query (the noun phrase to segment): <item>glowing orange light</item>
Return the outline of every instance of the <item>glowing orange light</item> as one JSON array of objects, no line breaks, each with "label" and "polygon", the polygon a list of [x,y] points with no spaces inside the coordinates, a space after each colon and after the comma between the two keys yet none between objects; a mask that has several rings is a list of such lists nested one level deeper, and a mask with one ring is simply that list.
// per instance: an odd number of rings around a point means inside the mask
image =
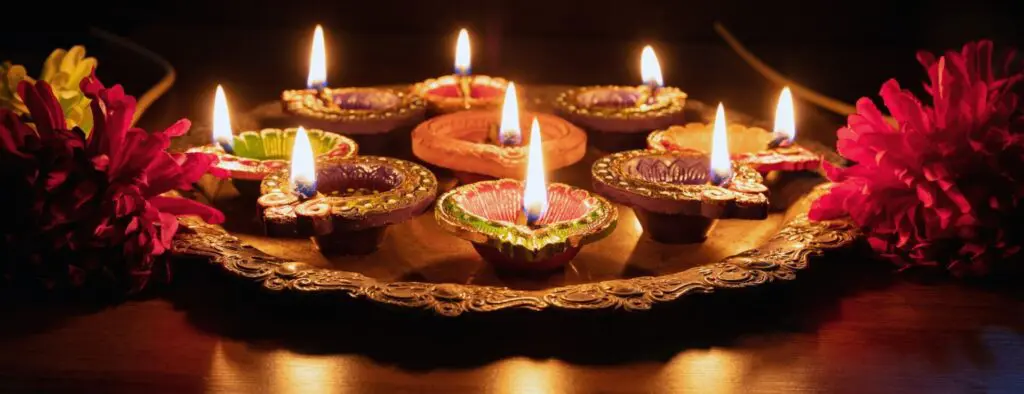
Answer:
[{"label": "glowing orange light", "polygon": [[213,114],[213,131],[212,133],[214,142],[221,145],[225,150],[229,150],[233,145],[233,133],[230,118],[230,113],[225,93],[221,85],[217,85],[215,95]]},{"label": "glowing orange light", "polygon": [[729,154],[725,113],[724,106],[720,103],[718,106],[714,123],[710,162],[710,171],[711,179],[714,184],[721,184],[730,178],[732,174],[732,167]]},{"label": "glowing orange light", "polygon": [[291,156],[290,167],[290,181],[293,187],[297,189],[307,188],[311,187],[315,191],[316,176],[314,156],[310,141],[304,128],[300,126],[296,133]]},{"label": "glowing orange light", "polygon": [[471,51],[468,33],[466,29],[461,29],[457,39],[455,55],[455,72],[459,75],[469,75],[471,68]]},{"label": "glowing orange light", "polygon": [[795,139],[796,135],[795,124],[795,114],[792,94],[789,87],[784,87],[780,94],[775,115],[774,133],[784,136],[791,142]]},{"label": "glowing orange light", "polygon": [[311,50],[310,57],[309,71],[307,79],[307,87],[312,88],[323,88],[327,86],[326,59],[326,55],[323,29],[321,25],[317,25],[315,29]]},{"label": "glowing orange light", "polygon": [[648,45],[644,47],[641,57],[641,71],[642,79],[645,84],[652,85],[660,87],[663,86],[663,79],[660,64],[652,47]]},{"label": "glowing orange light", "polygon": [[527,223],[533,223],[540,219],[546,211],[548,206],[543,154],[542,140],[539,123],[535,116],[532,122],[528,157],[527,170],[525,182],[523,202],[523,209],[527,219]]},{"label": "glowing orange light", "polygon": [[522,139],[522,135],[519,122],[519,113],[516,89],[513,82],[509,82],[505,94],[499,130],[499,142],[504,145],[519,145]]}]

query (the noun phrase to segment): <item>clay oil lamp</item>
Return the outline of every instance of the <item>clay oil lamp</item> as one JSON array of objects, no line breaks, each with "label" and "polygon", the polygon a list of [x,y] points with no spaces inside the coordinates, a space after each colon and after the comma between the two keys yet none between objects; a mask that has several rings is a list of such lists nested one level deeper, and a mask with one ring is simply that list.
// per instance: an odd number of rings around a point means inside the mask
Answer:
[{"label": "clay oil lamp", "polygon": [[402,91],[382,88],[356,87],[332,88],[327,85],[326,54],[323,29],[318,25],[315,29],[306,89],[286,90],[282,93],[281,98],[284,112],[291,117],[293,123],[351,136],[363,146],[364,151],[381,152],[392,140],[396,130],[406,129],[423,120],[426,105],[420,98]]},{"label": "clay oil lamp", "polygon": [[[216,155],[219,159],[216,167],[227,172],[233,184],[243,195],[258,196],[259,183],[269,174],[287,167],[298,130],[294,128],[283,129],[269,128],[258,131],[245,131],[237,134],[233,133],[227,100],[223,89],[219,84],[215,92],[212,136],[211,144],[191,148],[188,152],[200,152]],[[345,158],[355,156],[358,150],[357,143],[346,137],[316,129],[309,129],[308,134],[313,154],[319,157],[330,157]]]},{"label": "clay oil lamp", "polygon": [[607,152],[643,148],[647,134],[653,130],[662,129],[674,124],[683,124],[684,105],[687,95],[677,88],[663,86],[661,69],[652,47],[646,46],[641,56],[642,86],[590,86],[569,90],[556,97],[555,106],[559,114],[590,132],[594,146]]},{"label": "clay oil lamp", "polygon": [[449,113],[457,111],[473,109],[497,109],[501,102],[502,96],[508,84],[505,79],[483,75],[471,74],[471,48],[467,29],[460,29],[456,44],[454,74],[428,79],[413,86],[412,92],[426,100],[433,113]]},{"label": "clay oil lamp", "polygon": [[[814,171],[820,168],[821,155],[816,154],[794,142],[796,134],[794,108],[790,90],[787,86],[781,92],[776,111],[774,133],[764,129],[736,124],[729,125],[728,130],[729,147],[733,160],[740,162],[764,174],[774,171]],[[658,150],[684,150],[695,149],[708,151],[712,137],[712,127],[699,123],[693,123],[683,126],[675,126],[653,132],[648,137],[648,148]]]},{"label": "clay oil lamp", "polygon": [[466,184],[481,180],[501,178],[522,179],[527,163],[527,145],[534,146],[529,140],[523,141],[521,130],[531,118],[537,120],[543,133],[543,149],[546,159],[546,169],[550,171],[571,165],[582,159],[586,150],[586,133],[570,123],[554,115],[527,113],[520,117],[515,84],[510,82],[506,91],[502,110],[482,110],[462,111],[433,118],[417,126],[412,133],[412,143],[413,153],[422,160],[437,166],[453,170],[461,183]]},{"label": "clay oil lamp", "polygon": [[632,207],[645,231],[655,241],[665,243],[695,243],[704,241],[718,219],[765,219],[768,214],[767,188],[763,185],[761,175],[749,167],[730,161],[725,126],[724,111],[720,104],[715,121],[715,132],[710,155],[700,150],[674,150],[670,151],[634,150],[612,154],[596,161],[592,168],[592,173],[595,190],[613,201]]},{"label": "clay oil lamp", "polygon": [[320,158],[314,162],[309,143],[301,129],[297,136],[290,168],[272,173],[263,180],[258,204],[267,235],[278,237],[311,237],[323,254],[366,254],[375,251],[381,243],[387,226],[405,221],[424,211],[434,199],[437,191],[437,180],[429,170],[417,164],[397,159],[377,156],[337,157]]},{"label": "clay oil lamp", "polygon": [[498,270],[525,273],[536,273],[556,270],[572,260],[584,245],[598,240],[611,233],[617,221],[617,209],[602,197],[584,190],[560,183],[546,184],[539,122],[534,119],[531,129],[526,180],[508,179],[484,181],[458,187],[440,197],[435,208],[435,218],[441,227],[459,237],[470,241],[480,256]]}]

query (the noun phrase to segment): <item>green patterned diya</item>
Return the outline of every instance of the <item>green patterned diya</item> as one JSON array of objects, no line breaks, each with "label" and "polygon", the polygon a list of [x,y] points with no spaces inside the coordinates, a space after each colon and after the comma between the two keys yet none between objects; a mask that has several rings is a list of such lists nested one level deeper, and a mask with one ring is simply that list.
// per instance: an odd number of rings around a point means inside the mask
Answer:
[{"label": "green patterned diya", "polygon": [[[232,179],[259,181],[274,171],[287,170],[297,130],[296,128],[280,129],[269,128],[258,131],[246,131],[233,136],[232,153],[228,153],[219,145],[214,143],[190,149],[189,152],[196,152],[214,154],[220,159],[215,167],[229,172]],[[357,155],[358,145],[348,137],[315,129],[306,129],[314,155],[318,158],[329,157],[348,158]]]}]

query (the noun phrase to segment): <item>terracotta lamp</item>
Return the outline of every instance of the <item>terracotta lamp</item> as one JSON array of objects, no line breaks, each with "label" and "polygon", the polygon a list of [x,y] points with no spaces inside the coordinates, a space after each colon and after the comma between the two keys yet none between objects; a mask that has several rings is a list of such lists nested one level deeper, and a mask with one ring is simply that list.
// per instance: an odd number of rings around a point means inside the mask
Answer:
[{"label": "terracotta lamp", "polygon": [[660,66],[651,46],[646,46],[641,57],[643,86],[589,86],[569,90],[559,95],[555,101],[555,106],[559,114],[579,126],[591,132],[591,141],[596,147],[607,152],[643,148],[646,136],[650,131],[665,128],[671,125],[683,123],[684,106],[687,95],[677,88],[663,86]]},{"label": "terracotta lamp", "polygon": [[574,164],[584,157],[586,149],[586,133],[555,115],[526,113],[520,116],[515,84],[510,82],[501,111],[464,111],[433,118],[417,126],[412,133],[413,153],[422,160],[434,165],[453,170],[462,183],[470,183],[480,180],[500,178],[523,179],[527,162],[527,147],[531,142],[522,138],[521,128],[532,118],[538,120],[543,137],[543,150],[546,158],[546,169],[551,171]]},{"label": "terracotta lamp", "polygon": [[428,79],[413,86],[412,93],[426,100],[432,112],[439,114],[474,109],[496,109],[500,105],[503,93],[507,87],[508,83],[505,79],[483,75],[471,74],[471,49],[467,29],[462,29],[459,33],[456,46],[454,74]]}]

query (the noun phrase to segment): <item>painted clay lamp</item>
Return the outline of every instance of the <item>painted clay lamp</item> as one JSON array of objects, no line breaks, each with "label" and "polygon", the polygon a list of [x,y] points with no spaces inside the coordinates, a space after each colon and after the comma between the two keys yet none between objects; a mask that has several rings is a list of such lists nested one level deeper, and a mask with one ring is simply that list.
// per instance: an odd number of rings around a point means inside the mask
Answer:
[{"label": "painted clay lamp", "polygon": [[671,125],[683,123],[684,106],[687,95],[677,88],[663,86],[661,69],[653,49],[648,45],[643,51],[641,58],[642,86],[589,86],[569,90],[556,97],[555,106],[560,115],[592,133],[591,139],[596,147],[607,152],[641,148],[645,146],[646,135],[653,130],[665,128]]},{"label": "painted clay lamp", "polygon": [[414,94],[426,100],[432,112],[437,113],[445,113],[473,109],[497,109],[501,102],[503,92],[506,90],[508,83],[505,79],[483,75],[471,74],[471,48],[467,29],[461,29],[458,36],[456,45],[454,74],[428,79],[413,86],[412,90]]},{"label": "painted clay lamp", "polygon": [[617,221],[617,209],[602,197],[582,189],[559,183],[546,184],[539,122],[535,118],[531,127],[526,180],[506,179],[479,182],[458,187],[440,197],[435,208],[435,218],[441,227],[459,237],[470,241],[480,256],[499,270],[524,273],[536,273],[556,270],[572,260],[584,245],[601,239],[611,233]]}]

